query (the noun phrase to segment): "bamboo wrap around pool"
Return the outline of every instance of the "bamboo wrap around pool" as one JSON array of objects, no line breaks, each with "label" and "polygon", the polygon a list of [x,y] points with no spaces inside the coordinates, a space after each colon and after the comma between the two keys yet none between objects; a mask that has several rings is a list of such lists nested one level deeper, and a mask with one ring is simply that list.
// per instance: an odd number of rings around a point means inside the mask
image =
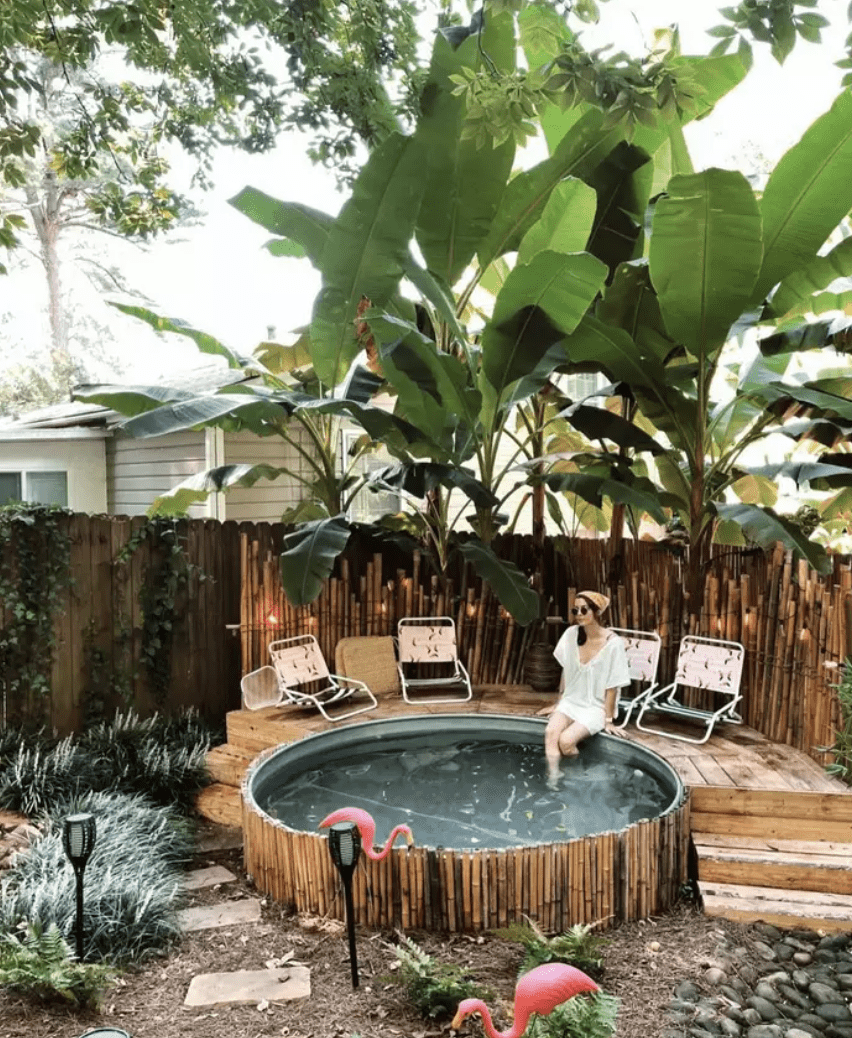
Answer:
[{"label": "bamboo wrap around pool", "polygon": [[[634,822],[618,832],[609,831],[568,840],[521,847],[466,850],[420,847],[396,847],[382,860],[370,860],[363,854],[354,875],[354,899],[357,924],[370,928],[397,927],[455,932],[478,932],[520,921],[527,915],[546,931],[560,932],[579,922],[607,927],[620,920],[630,920],[658,914],[672,907],[686,878],[689,831],[689,799],[675,775],[679,792],[669,809],[656,818]],[[295,831],[272,817],[258,805],[253,792],[255,779],[280,747],[263,752],[253,764],[243,783],[243,831],[245,866],[259,890],[296,911],[344,919],[344,904],[338,875],[331,862],[324,833]]]}]

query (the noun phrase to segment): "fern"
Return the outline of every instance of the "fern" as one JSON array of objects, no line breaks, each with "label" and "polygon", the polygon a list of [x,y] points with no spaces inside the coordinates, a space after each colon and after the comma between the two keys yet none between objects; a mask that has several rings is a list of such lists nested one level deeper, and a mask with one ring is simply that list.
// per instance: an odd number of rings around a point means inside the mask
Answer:
[{"label": "fern", "polygon": [[527,1038],[611,1038],[615,1033],[616,1021],[621,1001],[613,996],[600,993],[595,995],[572,998],[554,1010],[550,1015],[542,1017],[538,1016],[534,1017],[526,1033]]},{"label": "fern", "polygon": [[75,960],[68,945],[56,925],[52,924],[45,930],[37,923],[28,923],[25,928],[22,940],[10,934],[0,934],[0,985],[15,993],[45,1001],[65,1001],[82,1008],[99,1008],[105,992],[115,981],[117,973],[106,965],[80,963]]},{"label": "fern", "polygon": [[475,997],[486,999],[491,998],[491,993],[485,988],[475,983],[463,968],[452,964],[440,963],[407,936],[399,934],[400,944],[393,949],[400,964],[398,980],[406,986],[409,999],[424,1018],[435,1019],[453,1016],[460,1001]]},{"label": "fern", "polygon": [[544,963],[559,962],[570,964],[582,970],[596,980],[600,980],[603,971],[601,950],[606,942],[594,934],[592,924],[576,924],[564,933],[548,938],[532,920],[527,918],[527,923],[513,923],[508,927],[495,931],[498,937],[524,945],[525,952],[519,970],[519,976]]}]

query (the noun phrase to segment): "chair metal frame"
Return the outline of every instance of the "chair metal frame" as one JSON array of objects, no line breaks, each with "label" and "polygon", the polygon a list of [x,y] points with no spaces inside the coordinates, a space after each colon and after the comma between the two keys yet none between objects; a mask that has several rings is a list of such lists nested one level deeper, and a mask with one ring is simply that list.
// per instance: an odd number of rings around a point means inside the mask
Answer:
[{"label": "chair metal frame", "polygon": [[[265,706],[290,705],[316,708],[327,721],[336,722],[376,708],[379,704],[369,687],[363,681],[330,672],[315,636],[306,634],[271,642],[268,649],[272,663],[248,674],[242,679],[243,703],[248,709],[259,709]],[[329,714],[325,708],[343,701],[359,691],[364,693],[371,699],[369,704],[343,713]],[[316,692],[305,692],[298,687],[313,682],[325,683]],[[278,689],[278,699],[274,701],[271,691],[273,675]],[[264,689],[269,693],[264,699]],[[252,698],[257,705],[252,705]]]},{"label": "chair metal frame", "polygon": [[641,682],[645,685],[635,695],[629,696],[623,694],[624,690],[619,690],[617,705],[618,722],[612,727],[624,728],[629,722],[634,710],[641,707],[646,698],[655,691],[658,685],[657,676],[661,647],[661,638],[656,632],[613,627],[609,629],[621,637],[625,644],[631,682]]},{"label": "chair metal frame", "polygon": [[[650,694],[642,704],[636,720],[636,728],[677,740],[699,744],[707,742],[717,722],[744,723],[735,708],[743,697],[740,689],[745,650],[740,642],[689,635],[682,638],[679,648],[674,682]],[[650,710],[705,724],[704,734],[699,738],[651,727],[642,723],[645,714]],[[729,701],[715,711],[686,706],[678,700],[678,693],[682,686],[730,696]]]},{"label": "chair metal frame", "polygon": [[[455,624],[450,616],[433,617],[409,617],[398,620],[396,641],[398,657],[397,663],[403,698],[408,704],[466,702],[472,698],[472,688],[469,675],[459,658]],[[449,662],[453,667],[453,673],[445,677],[407,677],[404,670],[405,665],[422,665]],[[448,697],[409,697],[409,689],[434,687],[439,689],[450,685],[463,685],[467,694]],[[429,633],[419,638],[414,633],[416,628]]]}]

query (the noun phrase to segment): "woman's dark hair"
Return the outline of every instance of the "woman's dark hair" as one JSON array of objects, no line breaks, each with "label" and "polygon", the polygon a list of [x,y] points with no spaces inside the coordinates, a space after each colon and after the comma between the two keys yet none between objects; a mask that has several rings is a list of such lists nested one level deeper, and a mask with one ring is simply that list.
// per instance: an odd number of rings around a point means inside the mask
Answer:
[{"label": "woman's dark hair", "polygon": [[[596,619],[600,616],[600,612],[597,606],[591,601],[581,595],[577,595],[575,599],[575,606],[578,599],[583,601],[582,602],[590,608]],[[580,627],[578,631],[577,642],[579,647],[580,646],[584,645],[587,639],[585,627]]]}]

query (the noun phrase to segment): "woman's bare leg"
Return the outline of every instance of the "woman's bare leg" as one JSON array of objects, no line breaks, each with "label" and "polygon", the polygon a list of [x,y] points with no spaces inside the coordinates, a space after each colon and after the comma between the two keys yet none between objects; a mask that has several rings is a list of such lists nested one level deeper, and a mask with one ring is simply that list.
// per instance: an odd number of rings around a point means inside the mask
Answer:
[{"label": "woman's bare leg", "polygon": [[557,743],[560,753],[564,756],[574,756],[578,754],[577,745],[591,734],[588,728],[576,721],[571,721],[567,727],[563,728],[558,737]]},{"label": "woman's bare leg", "polygon": [[559,778],[559,764],[561,756],[559,741],[562,734],[573,722],[569,717],[558,711],[554,711],[551,715],[546,726],[544,743],[548,772],[548,782],[553,783]]}]

